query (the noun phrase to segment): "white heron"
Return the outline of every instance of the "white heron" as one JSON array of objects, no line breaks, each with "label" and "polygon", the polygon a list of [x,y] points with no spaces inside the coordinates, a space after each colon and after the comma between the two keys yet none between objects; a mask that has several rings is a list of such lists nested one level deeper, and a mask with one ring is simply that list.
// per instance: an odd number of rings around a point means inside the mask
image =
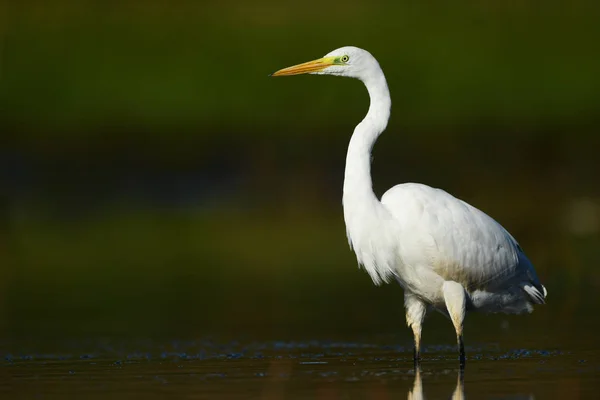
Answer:
[{"label": "white heron", "polygon": [[373,191],[370,172],[371,152],[374,143],[387,126],[391,107],[391,100],[385,76],[378,62],[369,52],[359,48],[349,46],[337,49],[318,59],[279,70],[271,76],[306,74],[345,76],[360,79],[367,88],[370,98],[370,105],[366,116],[355,128],[348,147],[343,188],[343,208],[348,240],[356,255],[359,265],[363,266],[376,285],[396,279],[403,289],[407,324],[414,333],[414,360],[419,363],[422,325],[428,309],[435,309],[449,317],[456,331],[461,367],[465,362],[463,339],[463,322],[467,311],[516,313],[531,312],[534,304],[544,304],[547,293],[532,265],[517,242],[500,224],[483,212],[442,190],[415,183],[399,184],[387,191],[379,201]]}]

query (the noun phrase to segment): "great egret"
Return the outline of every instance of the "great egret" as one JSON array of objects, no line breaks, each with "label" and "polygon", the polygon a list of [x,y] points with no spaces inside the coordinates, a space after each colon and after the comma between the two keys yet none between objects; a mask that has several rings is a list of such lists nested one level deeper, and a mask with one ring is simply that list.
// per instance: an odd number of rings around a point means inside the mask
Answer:
[{"label": "great egret", "polygon": [[406,183],[395,186],[386,192],[379,201],[373,191],[370,173],[371,150],[378,137],[386,128],[390,114],[391,100],[385,76],[376,59],[367,51],[354,47],[341,47],[319,59],[279,70],[271,76],[306,74],[345,76],[360,79],[367,88],[370,98],[369,110],[364,119],[355,128],[348,147],[343,188],[343,209],[349,244],[356,254],[359,265],[363,266],[377,285],[395,278],[403,288],[407,325],[414,331],[414,362],[419,363],[422,325],[427,310],[432,308],[441,312],[450,318],[456,331],[461,367],[465,362],[463,339],[463,322],[467,311],[518,313],[531,312],[534,304],[544,304],[547,293],[530,262],[517,242],[500,224],[483,212],[439,189],[416,183]]}]

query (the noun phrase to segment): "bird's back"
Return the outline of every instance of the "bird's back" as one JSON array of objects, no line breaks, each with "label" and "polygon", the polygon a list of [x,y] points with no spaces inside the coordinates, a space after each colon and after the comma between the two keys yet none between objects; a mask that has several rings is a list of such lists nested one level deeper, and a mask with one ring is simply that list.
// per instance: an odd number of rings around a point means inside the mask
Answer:
[{"label": "bird's back", "polygon": [[542,288],[531,264],[514,238],[498,223],[488,215],[442,190],[420,184],[408,183],[395,186],[384,194],[381,201],[396,221],[399,228],[399,251],[403,265],[430,268],[437,274],[446,280],[451,280],[461,283],[467,290],[500,288],[509,281],[522,277],[537,287]]}]

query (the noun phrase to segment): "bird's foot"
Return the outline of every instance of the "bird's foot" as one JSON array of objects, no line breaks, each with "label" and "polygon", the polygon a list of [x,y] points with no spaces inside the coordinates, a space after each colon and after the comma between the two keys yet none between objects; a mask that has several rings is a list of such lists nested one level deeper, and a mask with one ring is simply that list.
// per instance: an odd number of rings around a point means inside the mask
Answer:
[{"label": "bird's foot", "polygon": [[415,349],[414,356],[413,358],[415,370],[416,370],[419,368],[420,368],[421,361],[420,352]]}]

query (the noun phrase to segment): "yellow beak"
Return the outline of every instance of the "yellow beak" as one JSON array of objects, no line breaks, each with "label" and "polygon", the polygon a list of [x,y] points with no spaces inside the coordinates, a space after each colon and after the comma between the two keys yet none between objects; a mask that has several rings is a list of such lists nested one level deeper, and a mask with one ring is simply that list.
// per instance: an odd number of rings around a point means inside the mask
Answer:
[{"label": "yellow beak", "polygon": [[289,67],[274,72],[271,76],[286,76],[302,74],[317,72],[322,70],[330,66],[334,65],[336,57],[325,57],[323,58],[307,62]]}]

